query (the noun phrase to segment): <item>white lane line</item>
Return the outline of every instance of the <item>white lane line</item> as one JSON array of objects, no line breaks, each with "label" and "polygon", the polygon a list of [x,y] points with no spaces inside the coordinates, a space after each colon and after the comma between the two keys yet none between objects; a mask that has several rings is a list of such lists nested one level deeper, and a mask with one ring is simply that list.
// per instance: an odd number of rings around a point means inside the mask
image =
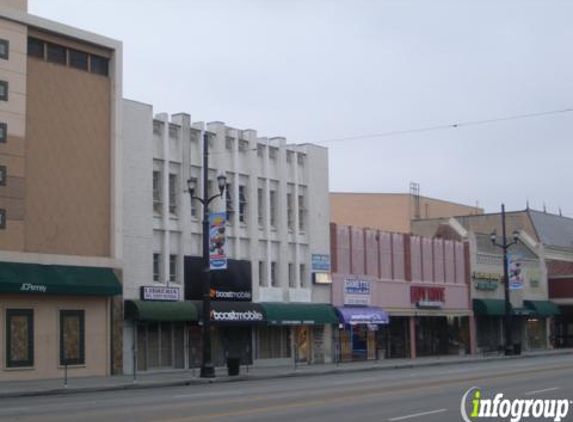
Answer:
[{"label": "white lane line", "polygon": [[554,387],[550,388],[539,390],[532,391],[524,393],[527,396],[539,394],[552,391],[559,390],[559,387]]},{"label": "white lane line", "polygon": [[388,419],[390,422],[403,420],[413,418],[430,415],[433,414],[442,413],[447,411],[447,409],[443,408],[445,409],[441,409],[430,411],[414,414],[403,416]]}]

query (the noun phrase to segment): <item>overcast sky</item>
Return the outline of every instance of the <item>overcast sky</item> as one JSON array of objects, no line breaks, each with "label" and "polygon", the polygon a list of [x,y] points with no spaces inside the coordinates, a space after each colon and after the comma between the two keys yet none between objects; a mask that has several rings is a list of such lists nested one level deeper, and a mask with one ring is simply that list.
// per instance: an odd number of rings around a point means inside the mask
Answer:
[{"label": "overcast sky", "polygon": [[[514,1],[306,0],[160,0],[29,0],[29,12],[117,39],[124,42],[124,97],[152,104],[155,112],[189,112],[194,120],[220,120],[233,127],[257,129],[259,136],[284,136],[292,143],[308,142],[429,127],[573,108],[573,1],[563,0]],[[431,131],[329,143],[331,191],[407,192],[411,181],[420,182],[422,195],[485,207],[487,211],[496,212],[504,201],[509,210],[524,209],[528,198],[532,207],[557,213],[560,207],[565,215],[573,217],[573,113],[560,113],[541,117]]]}]

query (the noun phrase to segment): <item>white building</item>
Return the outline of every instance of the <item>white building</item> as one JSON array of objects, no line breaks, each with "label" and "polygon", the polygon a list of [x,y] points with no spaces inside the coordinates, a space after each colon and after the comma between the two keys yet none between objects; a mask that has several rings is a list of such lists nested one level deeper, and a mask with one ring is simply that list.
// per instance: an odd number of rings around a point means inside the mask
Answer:
[{"label": "white building", "polygon": [[[206,129],[210,135],[209,158],[209,196],[218,193],[216,177],[223,172],[227,178],[227,187],[222,198],[211,202],[211,211],[228,211],[226,251],[229,259],[237,263],[239,283],[248,281],[248,294],[254,303],[263,303],[265,319],[255,330],[252,323],[240,327],[227,323],[215,328],[213,348],[215,363],[222,363],[225,355],[239,353],[244,362],[278,362],[294,358],[310,362],[328,361],[331,357],[330,310],[330,286],[313,283],[312,255],[329,255],[329,229],[328,158],[326,149],[315,145],[287,145],[286,139],[258,137],[256,131],[231,128],[221,122],[193,123],[189,114],[160,114],[152,118],[152,106],[124,100],[124,255],[124,298],[126,302],[126,321],[124,327],[124,371],[133,371],[133,345],[137,344],[139,369],[148,369],[168,367],[186,368],[200,360],[200,328],[197,323],[196,297],[188,286],[200,286],[200,279],[191,269],[202,254],[202,208],[198,201],[191,202],[187,189],[187,179],[197,182],[197,195],[202,197],[203,134]],[[141,301],[142,286],[175,287],[180,303]],[[224,285],[230,279],[231,265],[228,272],[211,273]],[[284,307],[285,303],[304,303],[313,305]],[[134,320],[139,320],[137,334],[134,338]],[[225,309],[237,302],[225,302]]]}]

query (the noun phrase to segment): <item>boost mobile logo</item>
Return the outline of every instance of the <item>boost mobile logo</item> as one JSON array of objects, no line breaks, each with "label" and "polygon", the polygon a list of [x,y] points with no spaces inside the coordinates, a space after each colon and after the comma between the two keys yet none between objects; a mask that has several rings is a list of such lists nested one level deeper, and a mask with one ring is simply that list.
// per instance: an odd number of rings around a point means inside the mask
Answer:
[{"label": "boost mobile logo", "polygon": [[[495,394],[494,399],[486,399],[482,398],[482,391],[477,387],[473,387],[466,391],[462,398],[460,410],[462,418],[465,422],[473,422],[482,418],[501,418],[505,419],[509,418],[510,422],[519,422],[523,418],[538,418],[551,419],[555,422],[560,422],[569,412],[570,401],[566,399],[555,400],[525,399],[505,399],[502,393]],[[471,413],[468,416],[468,403],[470,404]],[[469,398],[471,402],[467,402]]]}]

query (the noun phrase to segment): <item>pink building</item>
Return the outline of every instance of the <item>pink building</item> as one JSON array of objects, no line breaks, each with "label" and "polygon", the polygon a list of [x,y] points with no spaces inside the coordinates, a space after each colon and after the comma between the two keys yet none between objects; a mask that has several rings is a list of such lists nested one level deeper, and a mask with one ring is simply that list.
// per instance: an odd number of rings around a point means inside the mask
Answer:
[{"label": "pink building", "polygon": [[333,223],[331,227],[331,249],[333,278],[332,293],[333,305],[338,309],[343,322],[339,334],[341,359],[373,359],[377,357],[408,357],[473,353],[474,337],[470,322],[472,315],[469,293],[469,246],[462,242],[437,238],[427,238],[349,226],[340,226]]}]

